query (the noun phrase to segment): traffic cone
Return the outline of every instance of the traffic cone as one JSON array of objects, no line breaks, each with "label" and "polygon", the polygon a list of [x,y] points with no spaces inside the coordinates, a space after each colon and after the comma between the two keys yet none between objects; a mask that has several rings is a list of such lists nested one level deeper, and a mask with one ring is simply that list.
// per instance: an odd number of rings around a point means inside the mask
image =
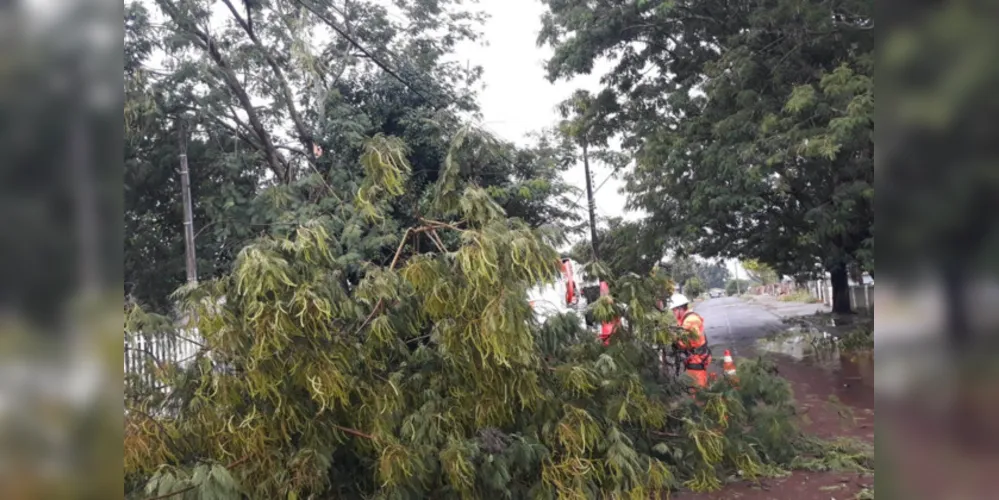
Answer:
[{"label": "traffic cone", "polygon": [[736,374],[737,373],[735,364],[731,355],[730,350],[726,349],[723,355],[723,371],[726,377],[730,378],[735,380]]}]

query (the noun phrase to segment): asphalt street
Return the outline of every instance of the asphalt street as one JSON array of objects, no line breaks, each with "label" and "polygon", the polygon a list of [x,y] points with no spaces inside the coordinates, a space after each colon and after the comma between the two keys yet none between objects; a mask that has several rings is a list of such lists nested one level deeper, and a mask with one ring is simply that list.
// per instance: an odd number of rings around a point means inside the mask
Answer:
[{"label": "asphalt street", "polygon": [[759,302],[732,297],[709,299],[694,305],[694,310],[704,318],[706,334],[715,356],[720,357],[725,348],[731,349],[734,355],[741,355],[740,351],[750,350],[756,339],[765,336],[770,333],[785,328],[778,313]]},{"label": "asphalt street", "polygon": [[[826,309],[824,305],[787,302],[781,302],[770,297],[746,299],[727,297],[712,299],[696,304],[693,310],[704,317],[706,332],[715,360],[720,360],[725,349],[730,349],[735,357],[752,357],[765,353],[755,350],[756,339],[788,327],[781,321],[781,317],[808,315]],[[843,402],[859,408],[873,408],[873,359],[860,363],[856,361],[844,361],[841,356],[827,356],[820,359],[810,354],[800,358],[768,353],[778,364],[782,374],[792,378],[798,383],[807,382],[801,389],[803,394],[836,394]]]}]

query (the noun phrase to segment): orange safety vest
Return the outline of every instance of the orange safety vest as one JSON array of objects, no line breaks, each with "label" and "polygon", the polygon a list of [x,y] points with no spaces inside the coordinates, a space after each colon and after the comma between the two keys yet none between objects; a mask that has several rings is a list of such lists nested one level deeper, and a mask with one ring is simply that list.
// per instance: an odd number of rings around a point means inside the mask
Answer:
[{"label": "orange safety vest", "polygon": [[570,262],[567,260],[562,262],[562,269],[563,275],[566,281],[566,304],[571,305],[575,303],[576,299],[576,285],[574,280],[573,271]]},{"label": "orange safety vest", "polygon": [[[616,317],[612,322],[604,322],[601,326],[601,332],[599,336],[605,346],[609,345],[610,337],[616,328],[620,325],[621,321],[620,317]],[[600,296],[609,295],[609,285],[604,281],[600,281]]]},{"label": "orange safety vest", "polygon": [[684,363],[687,371],[694,379],[697,385],[703,387],[707,385],[707,375],[706,371],[712,360],[711,352],[708,346],[708,341],[704,332],[704,321],[702,317],[692,311],[688,311],[682,318],[681,323],[683,329],[697,333],[697,337],[691,341],[681,340],[676,341],[676,348],[687,353],[687,357]]},{"label": "orange safety vest", "polygon": [[697,333],[697,337],[691,341],[681,340],[677,340],[677,347],[681,350],[694,350],[702,347],[707,344],[707,340],[704,334],[704,321],[702,317],[693,311],[688,311],[681,320],[681,327],[686,330]]}]

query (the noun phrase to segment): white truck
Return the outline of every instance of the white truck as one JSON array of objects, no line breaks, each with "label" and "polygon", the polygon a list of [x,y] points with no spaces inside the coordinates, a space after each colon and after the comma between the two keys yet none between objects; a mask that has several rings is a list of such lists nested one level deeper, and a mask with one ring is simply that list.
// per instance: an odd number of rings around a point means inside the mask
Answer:
[{"label": "white truck", "polygon": [[534,311],[535,316],[539,323],[543,324],[549,318],[555,315],[571,312],[575,312],[579,318],[581,326],[585,328],[585,313],[588,303],[582,292],[584,288],[599,286],[597,282],[587,277],[578,263],[568,258],[562,258],[562,274],[552,285],[538,286],[528,291],[528,298]]}]

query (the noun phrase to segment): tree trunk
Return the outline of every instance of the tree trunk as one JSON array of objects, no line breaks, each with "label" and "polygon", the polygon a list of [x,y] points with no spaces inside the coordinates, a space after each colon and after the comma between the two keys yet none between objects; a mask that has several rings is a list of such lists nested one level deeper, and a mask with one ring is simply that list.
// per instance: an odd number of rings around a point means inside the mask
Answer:
[{"label": "tree trunk", "polygon": [[967,315],[967,299],[965,274],[959,265],[948,265],[944,267],[943,280],[946,310],[945,315],[947,320],[946,327],[953,348],[960,352],[967,346],[970,335],[970,327]]},{"label": "tree trunk", "polygon": [[829,269],[832,288],[832,312],[845,314],[852,313],[847,265],[843,264],[836,264]]},{"label": "tree trunk", "polygon": [[582,143],[582,152],[586,182],[586,187],[588,202],[589,220],[590,224],[592,256],[593,260],[598,260],[598,254],[597,250],[598,246],[597,234],[595,216],[595,202],[593,194],[592,178],[588,160],[588,150],[586,142]]},{"label": "tree trunk", "polygon": [[100,251],[100,232],[94,175],[91,169],[91,156],[89,134],[83,109],[79,108],[72,111],[70,130],[69,164],[74,185],[74,200],[79,250],[78,270],[81,290],[87,293],[94,293],[101,289],[102,282]]}]

